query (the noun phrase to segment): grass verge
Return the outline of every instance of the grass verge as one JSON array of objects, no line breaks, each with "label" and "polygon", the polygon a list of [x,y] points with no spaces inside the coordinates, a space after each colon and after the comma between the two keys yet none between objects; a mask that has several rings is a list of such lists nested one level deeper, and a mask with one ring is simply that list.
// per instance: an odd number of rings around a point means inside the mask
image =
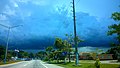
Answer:
[{"label": "grass verge", "polygon": [[[18,61],[7,61],[6,64],[17,63],[15,62],[20,62],[20,60],[16,60]],[[4,62],[2,61],[0,61],[0,65],[4,65]]]},{"label": "grass verge", "polygon": [[[65,68],[95,68],[95,67],[93,63],[81,63],[81,65],[77,66],[75,66],[75,63],[67,63],[65,64],[58,64],[56,65],[61,66]],[[101,64],[101,66],[99,67],[104,68],[119,68],[119,64]]]}]

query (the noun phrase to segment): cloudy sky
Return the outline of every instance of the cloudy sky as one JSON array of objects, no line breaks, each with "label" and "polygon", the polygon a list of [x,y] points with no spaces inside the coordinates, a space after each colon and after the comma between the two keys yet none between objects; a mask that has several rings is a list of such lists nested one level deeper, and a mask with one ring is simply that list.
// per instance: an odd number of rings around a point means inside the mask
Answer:
[{"label": "cloudy sky", "polygon": [[[56,37],[58,37],[65,38],[65,34],[73,34],[73,25],[72,4],[72,0],[29,0],[1,0],[0,3],[0,24],[2,24],[8,26],[23,25],[22,27],[18,27],[11,30],[10,35],[10,42],[15,43],[16,45],[21,43],[27,45],[32,43],[38,45],[39,44],[42,48],[42,44],[45,44],[43,43],[39,43],[39,41],[43,41],[43,38],[45,38],[49,41],[48,42]],[[75,0],[76,10],[76,14],[77,30],[77,34],[80,38],[85,40],[85,42],[81,44],[85,46],[93,46],[95,47],[103,45],[105,46],[109,46],[110,41],[114,41],[114,37],[112,36],[107,36],[108,26],[112,24],[117,23],[111,19],[111,15],[113,12],[120,11],[120,8],[118,7],[120,4],[120,0]],[[3,44],[5,43],[7,33],[7,29],[1,26],[0,27],[0,43]],[[38,42],[33,42],[36,41]],[[32,42],[31,41],[32,38]]]}]

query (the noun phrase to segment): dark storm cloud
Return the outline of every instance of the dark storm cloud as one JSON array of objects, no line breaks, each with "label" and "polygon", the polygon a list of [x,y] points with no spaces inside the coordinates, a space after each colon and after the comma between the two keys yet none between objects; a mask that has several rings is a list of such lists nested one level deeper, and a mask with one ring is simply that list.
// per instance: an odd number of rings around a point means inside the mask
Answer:
[{"label": "dark storm cloud", "polygon": [[[28,48],[32,48],[32,46],[35,46],[35,48],[40,47],[51,45],[54,43],[54,38],[57,37],[65,38],[65,34],[68,33],[72,33],[73,35],[73,19],[71,13],[71,8],[65,8],[67,7],[69,2],[65,2],[61,0],[55,0],[55,1],[51,3],[51,0],[2,0],[0,3],[0,19],[4,20],[4,21],[0,21],[3,24],[11,26],[18,25],[22,24],[23,26],[18,28],[12,29],[10,35],[10,39],[11,48],[14,47]],[[108,29],[108,25],[110,25],[114,23],[115,22],[108,17],[102,18],[101,18],[102,12],[99,18],[99,13],[97,17],[91,12],[89,12],[79,11],[77,9],[76,15],[77,31],[77,35],[81,38],[85,40],[85,42],[81,43],[80,46],[98,46],[103,45],[108,46],[109,42],[113,41],[113,35],[112,37],[108,37],[106,33],[107,33]],[[0,27],[2,31],[1,32],[1,36],[0,34],[1,42],[3,37],[6,38],[7,32],[4,32],[4,28]],[[80,4],[79,3],[77,7],[79,7]],[[8,21],[5,21],[6,19]],[[94,16],[91,15],[93,14]],[[103,42],[105,43],[100,43]],[[97,8],[96,9],[97,11]],[[51,40],[48,40],[49,39]],[[45,44],[46,43],[48,44]]]}]

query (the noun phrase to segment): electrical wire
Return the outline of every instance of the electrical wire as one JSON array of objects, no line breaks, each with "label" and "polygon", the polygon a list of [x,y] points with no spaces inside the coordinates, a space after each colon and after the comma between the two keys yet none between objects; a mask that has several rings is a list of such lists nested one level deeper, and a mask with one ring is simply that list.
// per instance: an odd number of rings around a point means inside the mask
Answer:
[{"label": "electrical wire", "polygon": [[79,0],[76,2],[76,7],[77,5],[80,1],[81,0]]},{"label": "electrical wire", "polygon": [[68,6],[66,8],[66,12],[64,16],[65,18],[64,17],[64,22],[62,24],[58,24],[62,26],[60,27],[59,28],[57,31],[60,31],[62,27],[65,23],[67,20],[68,22],[68,16],[67,18],[68,13],[72,10],[69,11],[69,8],[71,8],[70,4],[71,6],[71,1]]}]

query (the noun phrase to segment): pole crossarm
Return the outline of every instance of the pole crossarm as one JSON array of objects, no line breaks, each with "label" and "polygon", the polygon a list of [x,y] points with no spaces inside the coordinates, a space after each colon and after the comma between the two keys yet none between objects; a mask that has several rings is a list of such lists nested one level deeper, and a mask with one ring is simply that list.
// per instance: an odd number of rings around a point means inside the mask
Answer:
[{"label": "pole crossarm", "polygon": [[20,26],[24,26],[22,25],[11,26],[8,26],[1,24],[0,25],[2,26],[9,29],[15,28]]},{"label": "pole crossarm", "polygon": [[0,25],[6,28],[10,28],[11,27],[1,24]]},{"label": "pole crossarm", "polygon": [[20,26],[24,26],[22,25],[19,25],[10,27],[11,28],[15,28]]}]

